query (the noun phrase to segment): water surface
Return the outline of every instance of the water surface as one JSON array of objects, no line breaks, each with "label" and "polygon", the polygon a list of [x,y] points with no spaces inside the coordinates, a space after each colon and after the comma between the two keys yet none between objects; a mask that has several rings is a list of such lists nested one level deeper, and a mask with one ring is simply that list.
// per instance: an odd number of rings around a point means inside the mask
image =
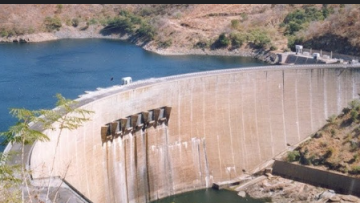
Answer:
[{"label": "water surface", "polygon": [[237,195],[237,192],[224,189],[222,190],[215,190],[210,188],[208,189],[204,189],[192,191],[172,196],[168,197],[156,201],[150,202],[153,203],[263,203],[267,201],[260,199],[254,199],[247,196],[247,197],[243,198]]}]

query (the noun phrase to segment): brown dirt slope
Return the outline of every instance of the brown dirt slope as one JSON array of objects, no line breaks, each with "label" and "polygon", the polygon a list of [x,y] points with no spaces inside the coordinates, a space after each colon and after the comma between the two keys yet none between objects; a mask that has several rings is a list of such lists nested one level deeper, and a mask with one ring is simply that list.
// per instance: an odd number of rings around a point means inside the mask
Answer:
[{"label": "brown dirt slope", "polygon": [[[75,19],[79,22],[78,33],[87,28],[86,24],[93,23],[103,27],[109,19],[119,15],[120,10],[127,10],[148,20],[157,32],[157,36],[146,45],[153,48],[192,49],[199,43],[205,44],[205,49],[212,49],[211,45],[219,38],[220,34],[225,33],[227,37],[234,33],[247,33],[257,29],[266,34],[271,40],[270,45],[264,48],[281,51],[287,49],[288,40],[284,33],[284,29],[281,25],[284,21],[286,15],[298,9],[304,9],[310,7],[320,9],[325,5],[319,4],[24,4],[0,4],[0,37],[9,32],[16,35],[47,32],[44,21],[48,17],[60,19],[62,26],[59,30],[72,30],[66,27],[72,27],[71,22]],[[324,20],[304,24],[302,30],[295,35],[303,40],[307,48],[321,48],[343,53],[359,54],[360,50],[360,5],[330,4],[331,14]],[[237,48],[230,45],[220,48],[229,50]],[[240,48],[254,48],[245,42]],[[338,46],[340,41],[345,46]]]}]

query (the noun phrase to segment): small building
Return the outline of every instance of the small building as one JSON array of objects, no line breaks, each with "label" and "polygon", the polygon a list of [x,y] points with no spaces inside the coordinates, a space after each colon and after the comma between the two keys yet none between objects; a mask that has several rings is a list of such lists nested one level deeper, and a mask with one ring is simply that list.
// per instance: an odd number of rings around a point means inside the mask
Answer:
[{"label": "small building", "polygon": [[313,53],[313,58],[315,59],[319,59],[320,57],[320,53]]},{"label": "small building", "polygon": [[122,85],[126,85],[132,83],[132,78],[130,77],[123,77],[122,80]]},{"label": "small building", "polygon": [[304,52],[303,51],[303,46],[301,45],[295,45],[296,53],[296,54]]}]

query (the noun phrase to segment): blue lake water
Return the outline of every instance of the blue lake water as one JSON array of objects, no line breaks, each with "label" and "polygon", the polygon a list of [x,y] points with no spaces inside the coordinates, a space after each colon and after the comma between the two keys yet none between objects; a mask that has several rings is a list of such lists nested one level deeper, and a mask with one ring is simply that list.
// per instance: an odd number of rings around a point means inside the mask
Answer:
[{"label": "blue lake water", "polygon": [[[0,44],[0,132],[7,130],[9,126],[14,124],[16,120],[9,115],[9,108],[25,108],[33,110],[43,108],[54,108],[56,100],[55,93],[61,93],[65,98],[75,99],[86,90],[94,91],[98,87],[107,87],[120,84],[121,78],[128,76],[132,77],[133,81],[156,77],[160,77],[186,73],[219,69],[268,65],[264,62],[251,58],[226,56],[164,56],[150,52],[132,44],[117,40],[95,39],[68,39],[48,42],[20,44]],[[0,150],[3,151],[4,147],[0,145]]]}]

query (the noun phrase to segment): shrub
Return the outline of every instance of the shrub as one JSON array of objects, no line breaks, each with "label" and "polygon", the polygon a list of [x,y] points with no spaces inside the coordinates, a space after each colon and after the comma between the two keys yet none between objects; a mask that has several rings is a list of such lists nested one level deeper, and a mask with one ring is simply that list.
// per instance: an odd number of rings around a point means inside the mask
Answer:
[{"label": "shrub", "polygon": [[233,19],[235,20],[231,20],[231,26],[233,29],[237,29],[238,28],[240,23],[239,20]]},{"label": "shrub", "polygon": [[271,45],[269,49],[271,50],[269,51],[273,51],[278,49],[275,45]]},{"label": "shrub", "polygon": [[350,109],[352,109],[359,110],[360,106],[360,101],[357,99],[355,99],[351,101],[350,100],[349,104],[348,104]]},{"label": "shrub", "polygon": [[354,155],[353,158],[355,162],[358,162],[360,158],[359,153],[358,153]]},{"label": "shrub", "polygon": [[336,130],[335,129],[331,129],[330,132],[331,132],[331,136],[334,137],[336,134]]},{"label": "shrub", "polygon": [[3,37],[8,37],[9,35],[8,31],[6,29],[2,29],[0,32],[0,36]]},{"label": "shrub", "polygon": [[221,33],[215,43],[215,47],[219,48],[224,47],[226,47],[230,45],[230,39],[224,34],[226,33],[222,33],[222,35]]},{"label": "shrub", "polygon": [[56,6],[57,10],[54,12],[58,14],[62,12],[63,5],[61,4],[57,4]]},{"label": "shrub", "polygon": [[208,42],[204,40],[201,40],[199,41],[192,47],[196,48],[200,48],[201,49],[209,47],[209,43]]},{"label": "shrub", "polygon": [[243,45],[243,44],[246,40],[246,35],[245,35],[241,33],[231,33],[230,36],[232,46],[237,47],[239,47]]},{"label": "shrub", "polygon": [[35,33],[35,29],[32,27],[28,28],[28,29],[27,33],[31,34]]},{"label": "shrub", "polygon": [[350,151],[353,152],[357,151],[359,147],[359,143],[355,141],[351,140],[350,143],[350,147],[351,147]]},{"label": "shrub", "polygon": [[360,167],[358,164],[357,166],[354,166],[350,169],[352,170],[348,172],[350,173],[355,174],[360,174]]},{"label": "shrub", "polygon": [[56,17],[51,18],[53,17],[46,17],[44,21],[45,27],[47,31],[60,30],[58,29],[62,26],[61,21],[58,17],[54,16]]},{"label": "shrub", "polygon": [[134,28],[132,23],[131,22],[129,18],[123,17],[116,17],[112,19],[111,18],[108,22],[108,26],[107,24],[106,29],[114,30],[123,31],[130,33],[133,33],[133,28]]},{"label": "shrub", "polygon": [[155,28],[148,23],[142,22],[144,23],[141,23],[140,27],[137,32],[139,36],[145,39],[146,40],[153,40],[155,37],[157,33],[156,32]]},{"label": "shrub", "polygon": [[304,40],[303,39],[303,38],[298,37],[290,35],[288,37],[288,47],[293,50],[295,49],[295,45],[298,44],[302,44]]},{"label": "shrub", "polygon": [[358,111],[354,110],[353,108],[350,112],[351,117],[351,121],[354,122],[356,121],[359,115]]},{"label": "shrub", "polygon": [[300,157],[300,155],[299,151],[295,151],[297,150],[288,152],[287,157],[287,161],[290,162],[298,161]]},{"label": "shrub", "polygon": [[167,48],[171,46],[172,44],[172,40],[171,39],[167,39],[169,40],[159,42],[158,46],[159,44],[159,47],[163,48]]},{"label": "shrub", "polygon": [[256,48],[265,48],[271,44],[271,40],[266,31],[259,29],[255,29],[250,32],[251,35],[253,40],[252,41]]},{"label": "shrub", "polygon": [[96,19],[93,18],[91,19],[87,22],[89,25],[93,25],[98,23]]},{"label": "shrub", "polygon": [[247,20],[248,20],[248,15],[246,13],[242,13],[240,14],[242,18],[241,22],[243,22]]},{"label": "shrub", "polygon": [[324,156],[325,159],[327,159],[331,157],[335,152],[335,149],[333,147],[329,147],[326,152]]},{"label": "shrub", "polygon": [[79,19],[77,18],[75,18],[71,20],[71,24],[73,27],[77,27],[79,24]]}]

